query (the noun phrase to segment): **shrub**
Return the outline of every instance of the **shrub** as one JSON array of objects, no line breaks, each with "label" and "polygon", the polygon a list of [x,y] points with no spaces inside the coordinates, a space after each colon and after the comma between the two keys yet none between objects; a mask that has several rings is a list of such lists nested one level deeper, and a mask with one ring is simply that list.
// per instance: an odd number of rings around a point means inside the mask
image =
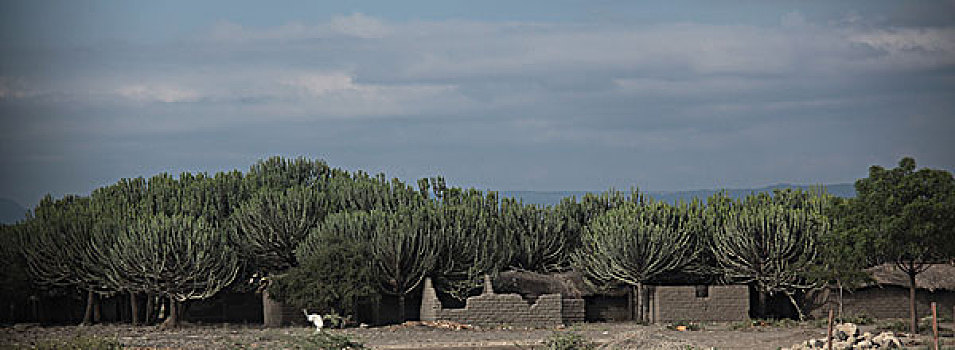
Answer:
[{"label": "shrub", "polygon": [[544,341],[545,349],[552,350],[587,350],[596,349],[596,345],[581,335],[573,332],[556,332]]},{"label": "shrub", "polygon": [[311,350],[315,349],[324,350],[362,350],[369,349],[361,343],[352,339],[345,335],[335,334],[327,332],[319,332],[303,337],[299,337],[293,338],[290,345],[292,349],[307,349]]}]

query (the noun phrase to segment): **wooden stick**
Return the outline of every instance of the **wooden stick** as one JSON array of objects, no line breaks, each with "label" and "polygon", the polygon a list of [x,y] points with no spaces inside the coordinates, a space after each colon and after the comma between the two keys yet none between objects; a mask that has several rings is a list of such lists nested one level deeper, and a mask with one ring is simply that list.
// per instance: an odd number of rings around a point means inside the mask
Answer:
[{"label": "wooden stick", "polygon": [[932,316],[932,325],[933,331],[934,349],[939,350],[939,342],[937,322],[937,317],[936,302],[931,302]]},{"label": "wooden stick", "polygon": [[833,330],[833,311],[830,307],[828,314],[828,318],[827,345],[827,350],[832,350]]}]

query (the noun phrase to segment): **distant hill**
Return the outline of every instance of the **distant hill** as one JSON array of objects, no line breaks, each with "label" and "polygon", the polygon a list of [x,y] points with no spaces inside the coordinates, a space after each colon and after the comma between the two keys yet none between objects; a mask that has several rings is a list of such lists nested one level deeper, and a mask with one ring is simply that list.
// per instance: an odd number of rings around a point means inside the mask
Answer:
[{"label": "distant hill", "polygon": [[13,224],[25,218],[27,210],[14,201],[6,198],[0,198],[0,224]]},{"label": "distant hill", "polygon": [[[576,196],[578,199],[590,191],[500,191],[501,196],[521,199],[524,203],[546,205],[554,205],[560,202],[564,197]],[[657,200],[674,203],[680,200],[687,201],[697,198],[704,201],[721,190],[714,189],[703,189],[701,190],[675,191],[644,191],[643,193]],[[777,184],[760,188],[742,189],[725,189],[726,194],[733,198],[740,198],[752,193],[771,192],[776,189],[792,188],[797,189],[808,189],[810,185]],[[854,184],[841,184],[825,185],[827,192],[836,196],[846,198],[855,196]]]}]

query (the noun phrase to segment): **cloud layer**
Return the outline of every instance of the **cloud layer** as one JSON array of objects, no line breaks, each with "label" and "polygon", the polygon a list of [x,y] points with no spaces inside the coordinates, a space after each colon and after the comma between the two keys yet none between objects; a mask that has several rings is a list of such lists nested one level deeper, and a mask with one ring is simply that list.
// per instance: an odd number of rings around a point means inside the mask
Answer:
[{"label": "cloud layer", "polygon": [[[853,15],[839,21],[815,22],[794,11],[770,25],[705,23],[685,21],[651,23],[442,20],[390,20],[360,13],[344,14],[319,22],[290,22],[275,26],[252,26],[220,19],[185,37],[160,43],[108,42],[85,46],[15,47],[14,54],[1,59],[0,96],[2,161],[4,170],[0,194],[29,204],[44,192],[81,192],[124,176],[148,175],[157,171],[242,169],[257,158],[277,154],[323,157],[338,166],[367,169],[409,178],[442,173],[457,183],[501,189],[596,189],[636,185],[651,189],[762,185],[777,182],[846,182],[865,175],[868,164],[892,165],[901,155],[913,155],[925,166],[955,168],[951,133],[955,130],[955,26],[897,26]],[[78,170],[80,180],[64,180],[52,174]]]}]

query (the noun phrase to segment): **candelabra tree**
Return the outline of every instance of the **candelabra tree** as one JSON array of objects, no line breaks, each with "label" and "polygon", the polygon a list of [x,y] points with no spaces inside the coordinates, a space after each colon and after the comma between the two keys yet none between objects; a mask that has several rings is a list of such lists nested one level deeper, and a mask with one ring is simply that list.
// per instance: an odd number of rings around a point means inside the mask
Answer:
[{"label": "candelabra tree", "polygon": [[567,231],[568,222],[562,219],[559,214],[549,208],[545,208],[532,205],[525,205],[512,199],[506,199],[502,201],[500,212],[501,230],[510,237],[511,255],[509,261],[510,267],[543,273],[558,271],[569,265],[571,244],[568,240],[570,235]]},{"label": "candelabra tree", "polygon": [[[753,195],[729,205],[711,206],[708,215],[719,215],[720,226],[712,227],[710,248],[718,269],[728,280],[750,284],[755,287],[758,297],[757,314],[765,317],[767,297],[776,293],[785,293],[802,318],[802,311],[793,296],[796,291],[814,288],[816,284],[807,274],[813,270],[817,253],[817,242],[829,229],[828,219],[819,211],[812,208],[822,208],[820,203],[804,203],[795,206],[790,200],[794,197],[784,192],[777,191],[774,196],[764,193]],[[802,201],[820,202],[827,200],[825,196],[805,196]]]},{"label": "candelabra tree", "polygon": [[635,320],[646,321],[647,307],[644,302],[643,284],[652,281],[665,274],[680,271],[693,263],[699,252],[698,240],[703,230],[700,206],[683,204],[673,206],[660,202],[650,202],[642,204],[627,204],[609,211],[594,219],[584,232],[581,247],[574,256],[574,263],[590,283],[599,286],[627,284],[634,287],[637,299]]},{"label": "candelabra tree", "polygon": [[496,193],[492,192],[485,194],[478,190],[456,191],[449,191],[445,189],[440,192],[441,203],[437,206],[435,232],[436,243],[440,248],[432,275],[437,289],[456,300],[464,301],[472,291],[481,285],[482,276],[486,274],[494,274],[506,267],[513,250],[513,243],[510,237],[505,235],[501,226],[498,213],[498,198]]},{"label": "candelabra tree", "polygon": [[232,282],[238,271],[238,256],[229,242],[226,231],[216,229],[203,220],[181,215],[167,216],[159,214],[139,218],[117,234],[112,244],[104,249],[103,254],[110,257],[108,277],[112,284],[125,286],[126,290],[158,294],[168,298],[170,302],[170,313],[162,327],[178,327],[181,315],[181,304],[189,300],[208,298]]},{"label": "candelabra tree", "polygon": [[296,247],[305,237],[326,215],[321,193],[310,187],[297,186],[282,190],[262,190],[256,193],[233,213],[234,224],[243,233],[243,239],[238,241],[245,255],[253,258],[258,271],[265,275],[279,273],[298,264],[295,254]]},{"label": "candelabra tree", "polygon": [[112,294],[115,289],[104,280],[104,272],[102,262],[92,252],[92,243],[94,231],[94,217],[88,197],[66,196],[57,200],[48,195],[42,199],[34,212],[34,216],[20,227],[21,231],[18,235],[20,248],[31,276],[37,284],[46,288],[61,287],[75,287],[85,292],[87,301],[83,320],[83,324],[90,324],[98,319],[98,296]]}]

